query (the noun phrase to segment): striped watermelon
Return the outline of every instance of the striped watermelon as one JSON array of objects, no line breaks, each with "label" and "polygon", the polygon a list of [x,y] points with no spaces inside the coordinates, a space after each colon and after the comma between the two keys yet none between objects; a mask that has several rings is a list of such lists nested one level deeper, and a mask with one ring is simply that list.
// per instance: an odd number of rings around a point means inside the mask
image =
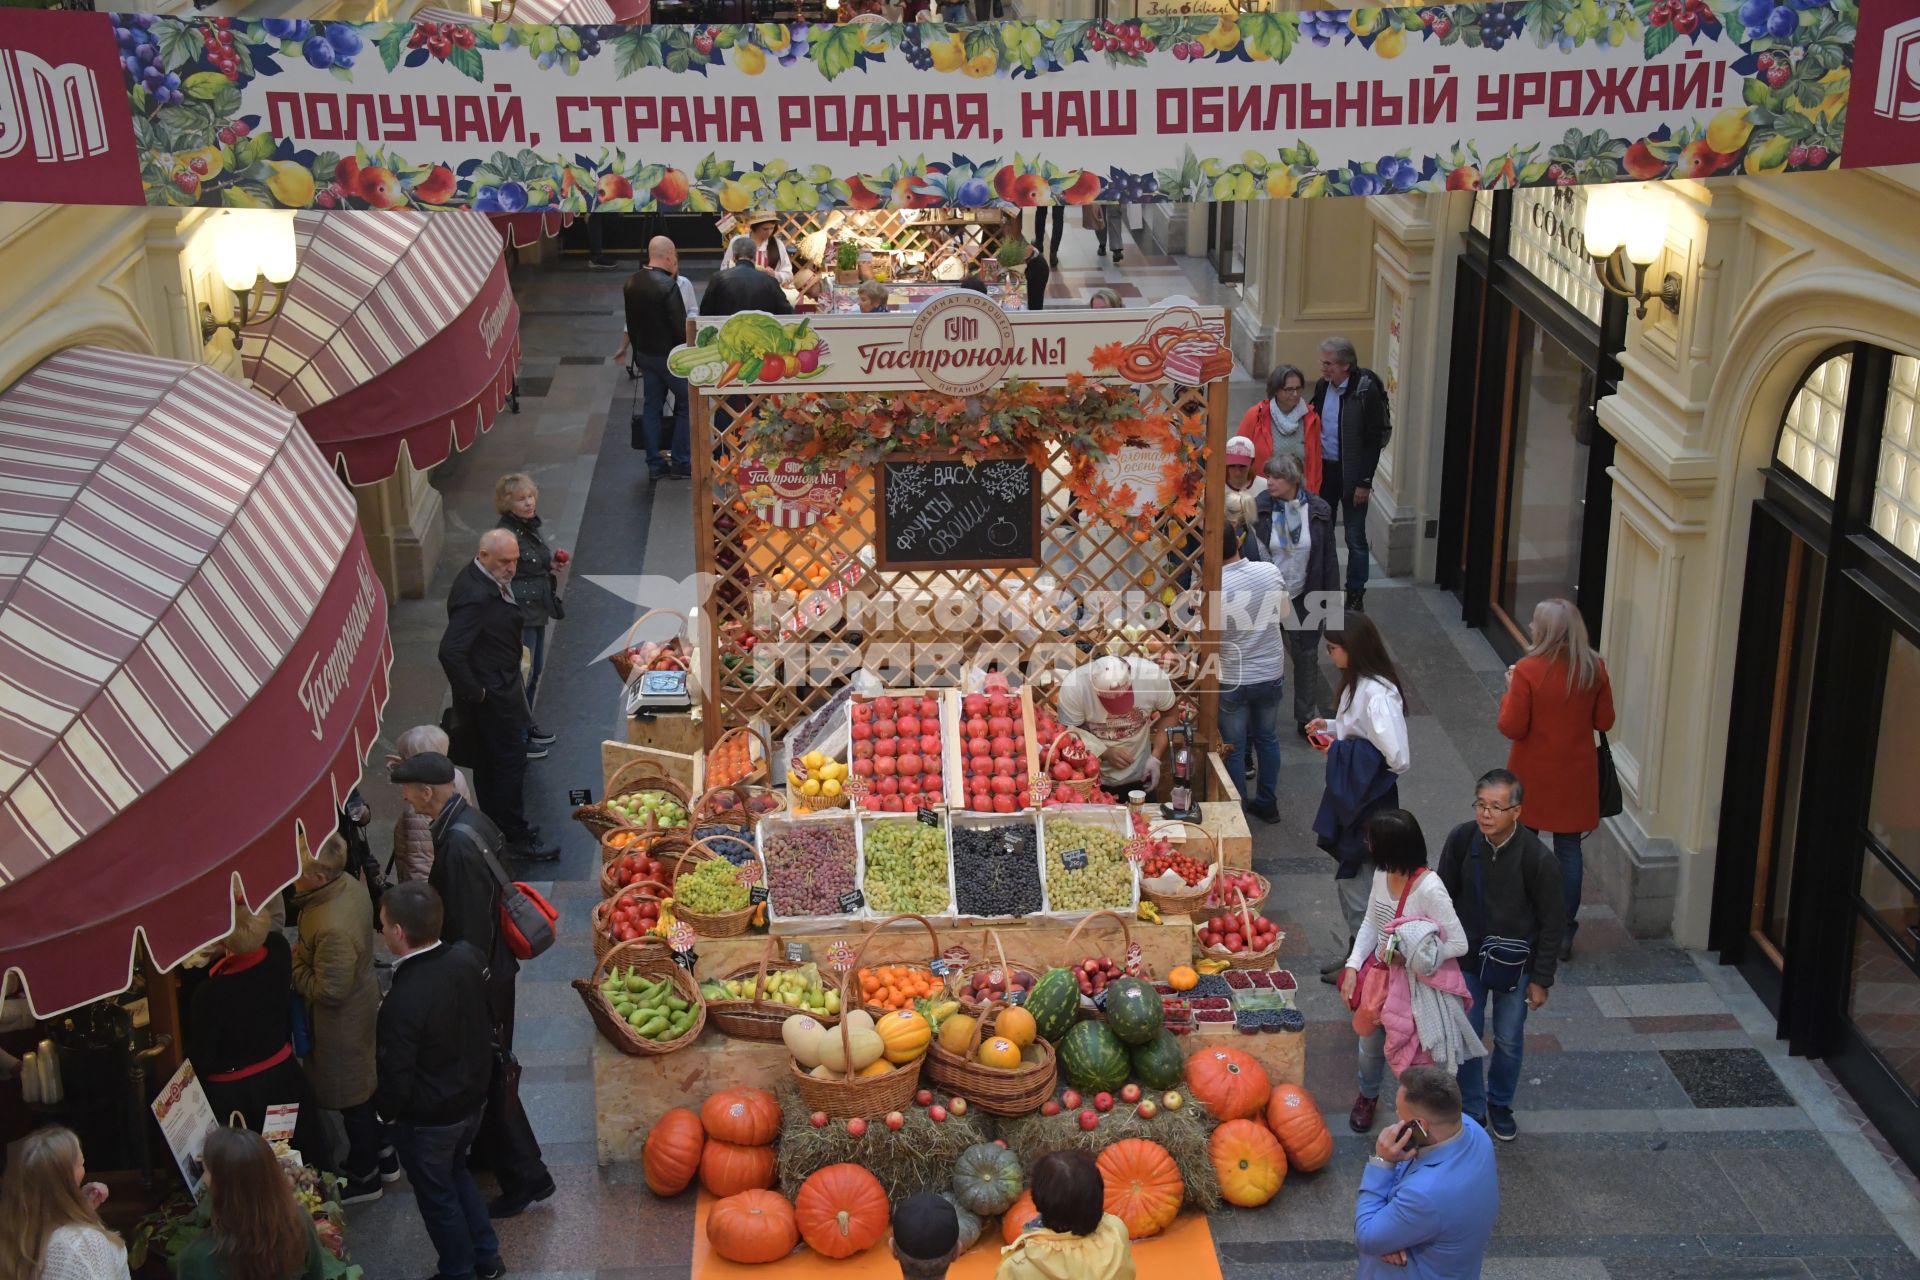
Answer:
[{"label": "striped watermelon", "polygon": [[1150,1044],[1161,1029],[1164,1016],[1162,997],[1147,983],[1138,978],[1129,976],[1119,979],[1107,988],[1105,1010],[1108,1026],[1121,1041],[1131,1046]]},{"label": "striped watermelon", "polygon": [[1185,1056],[1176,1037],[1172,1032],[1162,1028],[1148,1044],[1131,1047],[1129,1053],[1134,1077],[1143,1085],[1153,1089],[1170,1089],[1179,1085],[1184,1077]]},{"label": "striped watermelon", "polygon": [[1028,991],[1023,1007],[1034,1017],[1038,1034],[1050,1042],[1057,1044],[1073,1025],[1079,1009],[1080,994],[1078,984],[1071,971],[1064,968],[1048,970]]},{"label": "striped watermelon", "polygon": [[1086,1091],[1113,1091],[1125,1084],[1132,1067],[1125,1045],[1102,1022],[1087,1021],[1074,1024],[1060,1044],[1058,1054],[1061,1068],[1074,1086]]}]

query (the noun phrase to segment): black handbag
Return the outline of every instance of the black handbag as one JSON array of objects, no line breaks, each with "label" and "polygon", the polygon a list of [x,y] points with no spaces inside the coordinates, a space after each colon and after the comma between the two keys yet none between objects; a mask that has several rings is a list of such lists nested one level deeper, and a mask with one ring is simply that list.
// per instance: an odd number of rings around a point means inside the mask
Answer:
[{"label": "black handbag", "polygon": [[1601,818],[1616,816],[1623,812],[1624,800],[1616,768],[1605,732],[1601,733],[1596,748],[1598,772],[1598,813]]}]

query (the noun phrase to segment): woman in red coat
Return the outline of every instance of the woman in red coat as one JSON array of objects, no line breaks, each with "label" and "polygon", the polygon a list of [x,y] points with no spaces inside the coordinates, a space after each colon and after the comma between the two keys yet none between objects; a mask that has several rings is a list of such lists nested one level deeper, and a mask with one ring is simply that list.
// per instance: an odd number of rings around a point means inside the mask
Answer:
[{"label": "woman in red coat", "polygon": [[1565,599],[1549,599],[1536,606],[1530,626],[1531,643],[1527,654],[1508,670],[1508,685],[1497,720],[1500,733],[1513,740],[1507,767],[1524,785],[1524,822],[1538,833],[1548,834],[1561,869],[1567,922],[1562,959],[1570,958],[1583,881],[1582,837],[1598,826],[1598,763],[1594,734],[1612,729],[1615,713],[1607,670],[1588,642],[1586,626],[1577,608]]}]

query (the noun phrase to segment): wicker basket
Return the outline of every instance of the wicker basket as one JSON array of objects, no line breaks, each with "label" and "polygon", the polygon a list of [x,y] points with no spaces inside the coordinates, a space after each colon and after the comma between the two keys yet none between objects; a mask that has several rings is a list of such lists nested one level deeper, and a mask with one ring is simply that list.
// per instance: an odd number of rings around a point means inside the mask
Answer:
[{"label": "wicker basket", "polygon": [[[891,1111],[905,1111],[911,1103],[919,1085],[919,1063],[903,1065],[881,1075],[861,1078],[849,1069],[844,1078],[822,1078],[811,1075],[789,1059],[789,1076],[807,1108],[838,1118],[883,1116]],[[918,916],[896,916],[875,926],[863,939],[841,981],[841,1005],[843,1012],[836,1029],[850,1053],[848,1024],[844,1012],[852,1008],[856,978],[866,948],[879,929],[899,919],[914,919],[926,927],[937,948],[937,937],[928,921]]]},{"label": "wicker basket", "polygon": [[1131,932],[1125,916],[1117,911],[1107,909],[1093,912],[1087,916],[1071,931],[1062,947],[1063,952],[1070,955],[1073,943],[1088,926],[1097,920],[1106,919],[1118,924],[1122,934],[1122,961],[1125,966],[1125,953],[1132,943]]},{"label": "wicker basket", "polygon": [[[886,918],[876,923],[863,940],[849,971],[855,983],[859,982],[860,962],[869,941],[882,930],[900,921],[914,921],[926,930],[929,938],[931,959],[938,959],[941,951],[937,933],[929,920],[917,914],[903,913]],[[891,967],[924,970],[931,976],[935,973],[931,962],[889,961]],[[866,1005],[863,1000],[860,1006],[877,1019],[894,1010],[878,1005]],[[849,1007],[843,1000],[843,1010]]]},{"label": "wicker basket", "polygon": [[[1200,948],[1196,938],[1196,955],[1203,959],[1224,959],[1230,968],[1254,971],[1267,969],[1271,966],[1285,940],[1285,931],[1276,931],[1275,942],[1269,947],[1257,952],[1229,953]],[[1251,935],[1251,921],[1253,913],[1244,894],[1234,891],[1247,933]]]},{"label": "wicker basket", "polygon": [[657,881],[646,880],[635,882],[594,907],[591,914],[593,955],[598,962],[616,943],[608,928],[613,913],[622,898],[662,900],[670,896],[671,889]]},{"label": "wicker basket", "polygon": [[658,834],[632,824],[622,822],[605,829],[598,838],[602,868],[622,854],[635,851],[646,852],[650,850]]},{"label": "wicker basket", "polygon": [[964,1097],[971,1106],[997,1116],[1017,1116],[1032,1113],[1052,1096],[1057,1080],[1057,1062],[1053,1046],[1037,1036],[1033,1043],[1041,1052],[1041,1061],[1010,1069],[988,1067],[974,1060],[984,1033],[990,1030],[999,1010],[1006,1007],[1002,1000],[990,1002],[977,1018],[964,1055],[948,1051],[935,1039],[928,1052],[928,1073],[931,1080],[951,1094]]},{"label": "wicker basket", "polygon": [[782,791],[764,785],[735,784],[709,788],[698,796],[690,810],[690,826],[699,839],[723,833],[739,834],[751,841],[760,818],[778,815],[787,807]]},{"label": "wicker basket", "polygon": [[1075,740],[1097,763],[1102,746],[1087,730],[1076,727],[1063,726],[1054,739],[1040,755],[1038,773],[1039,791],[1044,793],[1030,796],[1035,807],[1043,807],[1052,802],[1052,793],[1057,785],[1094,788],[1103,788],[1104,784],[1097,775],[1092,779],[1057,784],[1052,777],[1052,768],[1057,762],[1059,749],[1070,739]]},{"label": "wicker basket", "polygon": [[[706,1009],[692,975],[673,960],[670,948],[663,940],[650,938],[616,944],[601,957],[591,977],[572,982],[601,1033],[620,1051],[633,1056],[655,1056],[671,1053],[697,1040],[706,1022]],[[613,968],[630,968],[650,978],[671,974],[676,992],[689,1001],[697,1013],[687,1032],[672,1041],[658,1042],[641,1037],[619,1016],[601,993],[600,984]]]},{"label": "wicker basket", "polygon": [[752,757],[752,741],[747,744],[753,762],[745,774],[737,778],[721,781],[707,777],[713,789],[722,789],[728,786],[758,783],[767,778],[772,752],[768,737],[762,729],[754,725],[741,725],[722,734],[706,755],[709,763],[722,747],[732,745],[741,739],[758,740],[760,750],[757,758]]},{"label": "wicker basket", "polygon": [[573,818],[583,826],[597,842],[610,830],[633,828],[634,824],[608,810],[602,802],[577,806],[572,813]]},{"label": "wicker basket", "polygon": [[1214,864],[1213,876],[1199,887],[1179,892],[1162,892],[1149,889],[1142,875],[1140,895],[1153,902],[1163,915],[1190,915],[1203,908],[1208,894],[1219,879],[1223,866],[1219,844],[1215,837],[1202,826],[1193,822],[1177,821],[1157,824],[1161,826],[1176,825],[1201,833],[1208,845],[1208,860]]},{"label": "wicker basket", "polygon": [[[786,790],[787,796],[787,809],[796,814],[848,808],[852,801],[852,788],[848,785],[854,776],[849,769],[849,776],[840,794],[832,797],[823,795],[809,796],[804,794],[789,780]],[[806,766],[797,759],[788,763],[789,773],[804,779],[808,776]]]},{"label": "wicker basket", "polygon": [[692,821],[693,797],[687,786],[665,772],[655,762],[642,758],[629,761],[616,769],[607,782],[606,795],[608,801],[633,792],[644,790],[657,790],[665,792],[679,801]]},{"label": "wicker basket", "polygon": [[[678,829],[656,830],[648,833],[648,842],[642,850],[661,864],[663,871],[658,879],[670,889],[678,872],[678,862],[669,862],[694,843],[686,833]],[[600,875],[600,883],[603,899],[610,898],[623,887],[614,877],[615,867],[611,860],[603,864]]]},{"label": "wicker basket", "polygon": [[995,956],[970,962],[958,971],[948,974],[948,991],[960,1004],[965,1013],[978,1017],[992,1000],[980,1003],[969,996],[969,983],[975,974],[999,970],[1007,973],[1008,990],[1013,990],[1012,974],[1024,972],[1037,981],[1043,971],[1031,964],[1008,961],[997,929],[988,928],[987,935],[995,950]]},{"label": "wicker basket", "polygon": [[[686,921],[699,938],[723,938],[739,936],[747,931],[756,909],[753,903],[735,910],[716,913],[704,913],[691,910],[676,899],[674,910],[677,919]],[[676,879],[690,858],[697,862],[721,856],[711,840],[690,841],[673,866]],[[760,873],[762,884],[766,875],[762,866]]]},{"label": "wicker basket", "polygon": [[736,969],[716,977],[721,982],[753,976],[755,995],[750,999],[713,1000],[708,1003],[708,1015],[713,1025],[726,1034],[745,1039],[776,1041],[782,1039],[782,1028],[786,1019],[793,1014],[804,1014],[829,1027],[838,1024],[839,1016],[795,1007],[764,998],[763,984],[768,973],[799,968],[799,963],[776,957],[776,943],[770,938],[765,952],[757,964]]},{"label": "wicker basket", "polygon": [[671,652],[679,658],[678,669],[686,670],[690,661],[685,633],[688,623],[687,615],[679,611],[661,608],[654,608],[641,613],[628,628],[622,639],[620,648],[609,657],[624,684],[632,678],[634,653],[631,644],[634,633],[650,618],[656,615],[665,615],[680,619],[680,630],[670,640],[658,643],[656,653]]},{"label": "wicker basket", "polygon": [[[1251,874],[1256,884],[1256,892],[1249,894],[1241,893],[1253,914],[1261,914],[1271,893],[1271,881],[1266,877],[1248,870],[1246,874]],[[1221,908],[1223,904],[1210,900],[1202,904],[1196,913],[1205,914]]]}]

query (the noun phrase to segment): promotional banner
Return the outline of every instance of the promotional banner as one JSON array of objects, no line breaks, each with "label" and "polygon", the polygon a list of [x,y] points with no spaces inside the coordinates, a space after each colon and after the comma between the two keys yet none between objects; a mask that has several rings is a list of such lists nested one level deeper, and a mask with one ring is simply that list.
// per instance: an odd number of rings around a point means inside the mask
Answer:
[{"label": "promotional banner", "polygon": [[355,23],[12,11],[0,33],[0,198],[30,201],[373,209],[471,207],[487,212],[870,208],[1263,199],[1774,173],[1920,161],[1920,0],[1528,0],[1524,2],[966,25],[555,26],[418,21]]}]

